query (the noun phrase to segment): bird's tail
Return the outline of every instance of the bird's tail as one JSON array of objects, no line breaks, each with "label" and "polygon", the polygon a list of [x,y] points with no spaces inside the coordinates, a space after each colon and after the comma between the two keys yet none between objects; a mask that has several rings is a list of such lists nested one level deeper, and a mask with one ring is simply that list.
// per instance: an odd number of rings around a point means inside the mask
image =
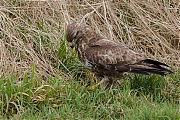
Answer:
[{"label": "bird's tail", "polygon": [[135,64],[129,65],[130,69],[130,70],[129,72],[137,74],[151,74],[151,73],[153,74],[157,74],[164,75],[173,73],[168,65],[165,64],[154,60],[148,59],[144,60],[139,63],[137,63]]}]

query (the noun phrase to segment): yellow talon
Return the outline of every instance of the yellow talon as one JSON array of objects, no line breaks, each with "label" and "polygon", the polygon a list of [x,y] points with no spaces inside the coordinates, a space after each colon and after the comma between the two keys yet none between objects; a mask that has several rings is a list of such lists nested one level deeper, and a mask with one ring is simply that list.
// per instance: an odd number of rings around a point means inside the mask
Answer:
[{"label": "yellow talon", "polygon": [[90,86],[87,87],[88,90],[94,90],[95,88],[96,87],[102,84],[105,80],[103,78],[101,81],[94,85]]}]

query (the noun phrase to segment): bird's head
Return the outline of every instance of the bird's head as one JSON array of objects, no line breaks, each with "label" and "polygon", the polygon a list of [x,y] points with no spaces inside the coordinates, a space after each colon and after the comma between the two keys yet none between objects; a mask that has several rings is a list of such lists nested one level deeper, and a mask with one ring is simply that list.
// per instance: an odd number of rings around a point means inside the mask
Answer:
[{"label": "bird's head", "polygon": [[82,23],[71,23],[73,24],[69,24],[67,27],[66,32],[66,37],[67,41],[71,43],[71,48],[72,48],[76,45],[79,40],[81,40],[81,39],[83,35],[81,24]]}]

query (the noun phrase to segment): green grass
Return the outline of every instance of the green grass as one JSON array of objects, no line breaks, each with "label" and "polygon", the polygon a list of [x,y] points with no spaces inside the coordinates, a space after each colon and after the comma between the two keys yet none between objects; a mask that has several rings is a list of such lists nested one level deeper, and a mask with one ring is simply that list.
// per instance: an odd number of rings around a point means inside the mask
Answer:
[{"label": "green grass", "polygon": [[[65,63],[66,69],[62,67],[61,69],[65,71],[67,69],[71,70],[71,74],[73,79],[69,81],[65,80],[64,76],[56,75],[54,77],[50,77],[44,82],[40,76],[34,76],[36,70],[36,66],[32,65],[29,70],[30,74],[26,73],[21,81],[18,80],[18,75],[16,74],[9,75],[9,78],[0,78],[0,107],[1,105],[0,118],[3,119],[7,118],[10,119],[110,119],[139,120],[180,120],[180,109],[179,104],[180,96],[180,83],[179,79],[180,77],[180,73],[176,72],[175,74],[169,75],[164,77],[156,75],[152,75],[148,76],[144,75],[138,75],[126,74],[122,79],[117,82],[118,85],[113,88],[105,89],[101,86],[91,91],[87,89],[88,81],[92,81],[92,78],[90,76],[90,72],[83,72],[82,67],[79,62],[72,49],[68,52],[58,52],[59,59]],[[61,51],[66,49],[64,41],[60,45]],[[69,54],[65,56],[65,54]]]}]

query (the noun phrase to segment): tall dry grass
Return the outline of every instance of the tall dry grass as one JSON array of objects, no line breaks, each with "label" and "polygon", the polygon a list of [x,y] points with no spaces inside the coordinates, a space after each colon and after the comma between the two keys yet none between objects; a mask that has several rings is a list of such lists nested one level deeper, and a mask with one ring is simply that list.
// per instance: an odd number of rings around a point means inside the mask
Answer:
[{"label": "tall dry grass", "polygon": [[96,0],[64,0],[43,2],[33,1],[35,2],[25,1],[17,1],[6,0],[0,1],[0,73],[0,77],[7,77],[9,74],[16,73],[20,76],[31,71],[30,67],[35,64],[37,73],[36,74],[42,75],[44,79],[50,75],[58,74],[62,75],[66,74],[56,67],[59,64],[64,65],[57,57],[57,51],[58,51],[60,42],[64,39],[64,30],[66,25],[71,22],[78,21],[82,21],[91,25],[96,32],[110,39],[122,42],[127,45],[137,50],[143,51],[151,58],[170,64],[173,68],[178,69],[180,66],[180,15],[180,0],[174,0],[123,0],[119,1],[113,0],[100,1]]}]

